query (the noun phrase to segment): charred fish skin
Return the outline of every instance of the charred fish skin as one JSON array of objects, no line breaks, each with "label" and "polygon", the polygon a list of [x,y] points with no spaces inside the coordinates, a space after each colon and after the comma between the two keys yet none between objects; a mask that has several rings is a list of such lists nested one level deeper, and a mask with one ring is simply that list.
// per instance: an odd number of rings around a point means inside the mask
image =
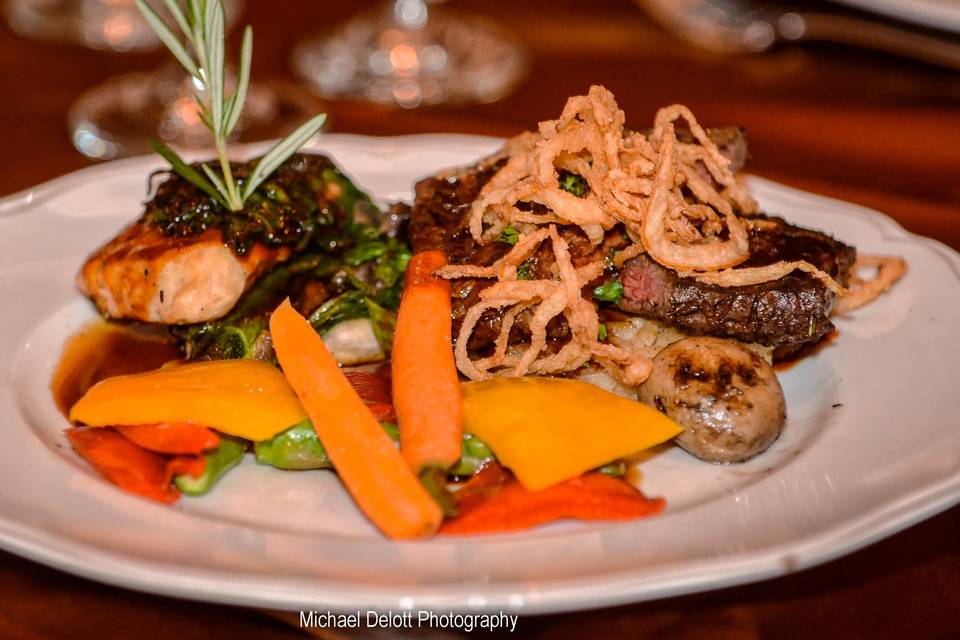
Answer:
[{"label": "charred fish skin", "polygon": [[[377,216],[377,210],[368,196],[355,187],[328,157],[311,154],[295,154],[252,194],[242,212],[229,212],[213,199],[175,174],[163,181],[146,205],[142,216],[89,256],[77,276],[77,285],[106,317],[167,324],[187,324],[210,321],[225,316],[258,278],[274,266],[311,246],[336,246],[344,226]],[[235,175],[241,180],[247,178],[252,164],[236,165]]]}]

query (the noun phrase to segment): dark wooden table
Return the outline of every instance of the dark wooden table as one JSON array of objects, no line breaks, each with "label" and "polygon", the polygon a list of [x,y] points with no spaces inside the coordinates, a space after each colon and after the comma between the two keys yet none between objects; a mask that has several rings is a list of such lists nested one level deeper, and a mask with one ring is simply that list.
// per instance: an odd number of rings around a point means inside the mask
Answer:
[{"label": "dark wooden table", "polygon": [[[451,130],[508,136],[557,114],[566,97],[599,82],[611,88],[634,124],[647,123],[659,105],[683,101],[707,124],[737,123],[747,127],[753,156],[752,172],[792,185],[871,206],[892,215],[907,228],[960,248],[960,75],[878,54],[827,46],[788,48],[763,57],[729,58],[698,52],[656,29],[629,1],[463,0],[452,7],[482,13],[509,24],[521,34],[532,53],[533,70],[528,82],[506,100],[481,107],[394,112],[353,104],[329,104],[335,130],[381,135]],[[520,637],[543,638],[753,638],[758,637],[947,638],[960,636],[960,508],[955,508],[850,556],[804,572],[753,585],[600,611],[522,619]],[[145,595],[88,582],[0,552],[0,637],[29,639],[70,637],[241,638],[302,637],[306,634],[274,614]],[[122,55],[25,41],[0,28],[0,132],[5,158],[0,176],[0,194],[10,193],[90,164],[71,148],[65,128],[65,111],[80,92],[118,72],[154,68],[167,58],[161,53]],[[288,61],[291,44],[311,32],[355,13],[369,3],[248,0],[247,18],[257,31],[254,78],[291,78]]]}]

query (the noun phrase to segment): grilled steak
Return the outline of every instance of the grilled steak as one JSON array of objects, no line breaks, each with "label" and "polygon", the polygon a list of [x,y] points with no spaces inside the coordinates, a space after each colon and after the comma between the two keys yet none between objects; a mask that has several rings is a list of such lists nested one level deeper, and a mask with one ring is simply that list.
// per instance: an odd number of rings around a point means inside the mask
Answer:
[{"label": "grilled steak", "polygon": [[[409,235],[414,251],[442,250],[452,264],[468,264],[489,265],[507,253],[512,246],[500,241],[481,246],[475,242],[468,229],[468,217],[471,204],[484,186],[503,164],[482,162],[476,166],[444,173],[421,181],[416,186],[416,196],[409,224]],[[481,279],[466,278],[452,281],[453,302],[452,306],[453,332],[455,336],[468,309],[479,301],[479,293],[493,281]],[[585,235],[576,227],[563,227],[560,232],[570,245],[571,258],[576,266],[597,260],[605,254],[607,243],[598,248],[590,244]],[[501,315],[492,309],[482,317],[471,336],[470,349],[480,351],[492,345],[500,330]],[[529,277],[534,278],[549,278],[553,261],[552,250],[544,244],[529,262]],[[558,316],[547,326],[548,336],[552,338],[564,338],[568,332],[565,320]],[[518,315],[515,327],[518,340],[525,333],[530,312]],[[616,242],[620,236],[611,235],[609,242]]]},{"label": "grilled steak", "polygon": [[[636,315],[662,320],[693,333],[725,336],[775,347],[781,356],[800,345],[818,340],[833,327],[828,318],[836,297],[816,279],[799,271],[772,282],[746,287],[717,287],[682,278],[643,255],[624,266],[621,276],[626,292],[620,308]],[[409,227],[414,251],[443,250],[452,264],[490,265],[511,248],[500,241],[478,246],[467,228],[470,207],[482,188],[503,164],[484,160],[475,166],[447,172],[419,181]],[[807,260],[844,283],[855,256],[854,249],[822,233],[790,225],[780,219],[761,216],[751,230],[751,257],[743,266],[759,266],[782,260]],[[569,225],[560,231],[569,244],[574,265],[586,264],[627,243],[617,228],[608,233],[601,247],[592,246],[578,228]],[[479,300],[479,292],[492,282],[467,278],[452,282],[454,336],[467,310]],[[739,171],[748,157],[745,139],[739,127],[709,130],[710,136],[728,158],[734,171]],[[471,336],[470,350],[482,351],[490,347],[499,333],[501,315],[492,310],[484,315]],[[530,277],[549,277],[553,259],[551,250],[543,246],[530,262]],[[548,327],[549,337],[562,340],[568,331],[563,318],[556,318]],[[519,315],[510,339],[523,340],[529,315]]]},{"label": "grilled steak", "polygon": [[[801,272],[795,272],[777,280],[749,286],[725,287],[704,284],[689,278],[679,278],[675,272],[642,255],[624,265],[620,275],[625,292],[619,306],[625,311],[644,317],[660,320],[694,334],[728,337],[745,342],[754,342],[775,348],[774,357],[783,357],[804,344],[817,341],[834,328],[829,317],[837,296],[813,277]],[[761,266],[779,261],[806,260],[841,282],[845,284],[856,255],[855,249],[823,233],[792,225],[779,218],[762,216],[750,231],[751,258],[741,266]]]}]

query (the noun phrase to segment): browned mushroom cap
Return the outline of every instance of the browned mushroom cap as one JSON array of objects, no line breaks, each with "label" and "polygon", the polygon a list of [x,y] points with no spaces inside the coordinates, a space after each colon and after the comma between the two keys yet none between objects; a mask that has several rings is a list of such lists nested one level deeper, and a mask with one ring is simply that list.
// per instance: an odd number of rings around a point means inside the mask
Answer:
[{"label": "browned mushroom cap", "polygon": [[766,450],[780,434],[786,418],[783,392],[772,367],[758,355],[735,341],[708,337],[697,337],[680,340],[666,348],[655,357],[652,374],[640,388],[639,396],[642,401],[665,413],[685,428],[684,432],[676,437],[676,443],[692,454],[706,461],[722,463],[742,462]]}]

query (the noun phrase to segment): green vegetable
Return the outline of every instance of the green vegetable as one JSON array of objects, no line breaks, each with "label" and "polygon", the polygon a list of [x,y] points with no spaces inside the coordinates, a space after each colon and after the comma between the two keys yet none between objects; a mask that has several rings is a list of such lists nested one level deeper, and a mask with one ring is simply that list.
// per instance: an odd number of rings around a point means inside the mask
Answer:
[{"label": "green vegetable", "polygon": [[387,243],[381,240],[377,239],[375,240],[370,240],[358,245],[344,255],[344,262],[349,265],[356,266],[368,261],[377,259],[385,254],[388,249]]},{"label": "green vegetable", "polygon": [[600,322],[598,332],[598,340],[602,342],[606,341],[608,334],[607,326]]},{"label": "green vegetable", "polygon": [[374,333],[384,352],[389,353],[391,347],[396,318],[395,312],[380,305],[372,298],[360,290],[353,290],[331,299],[322,304],[308,319],[310,323],[320,335],[324,335],[336,325],[342,322],[359,318],[370,318]]},{"label": "green vegetable", "polygon": [[[334,468],[309,419],[304,421],[276,435],[271,440],[255,442],[254,451],[257,463],[288,470],[327,469]],[[389,423],[381,423],[381,427],[393,441],[399,442],[399,432],[396,425]]]},{"label": "green vegetable", "polygon": [[485,464],[496,459],[493,453],[482,440],[468,433],[464,433],[463,438],[462,456],[455,466],[449,470],[449,474],[455,477],[469,477],[473,475]]},{"label": "green vegetable", "polygon": [[455,498],[453,494],[447,486],[447,471],[441,467],[435,466],[427,466],[422,469],[418,476],[420,482],[427,492],[437,503],[440,507],[445,517],[455,517],[458,513]]},{"label": "green vegetable", "polygon": [[220,174],[205,164],[199,165],[204,175],[188,165],[175,152],[158,141],[151,141],[153,148],[169,161],[176,172],[231,211],[240,211],[253,192],[282,164],[321,128],[325,119],[325,113],[315,116],[273,147],[252,169],[243,183],[236,181],[227,153],[227,140],[238,123],[247,95],[252,57],[252,30],[248,25],[244,32],[236,91],[230,96],[226,96],[225,77],[225,14],[222,0],[187,0],[185,13],[177,0],[165,0],[165,4],[182,34],[179,38],[145,0],[134,0],[137,8],[158,37],[189,74],[200,89],[194,96],[199,109],[199,117],[213,135],[220,166]]},{"label": "green vegetable", "polygon": [[258,464],[270,465],[282,469],[296,470],[333,468],[325,449],[318,439],[310,421],[306,420],[268,440],[255,443],[254,448],[255,457]]},{"label": "green vegetable", "polygon": [[[329,158],[313,154],[298,154],[279,167],[246,201],[243,210],[231,211],[218,202],[177,175],[158,184],[155,195],[146,205],[145,217],[147,222],[169,236],[186,237],[198,235],[209,229],[219,229],[226,243],[236,254],[243,255],[257,242],[270,246],[288,246],[299,252],[315,246],[327,253],[356,245],[363,239],[355,232],[347,234],[349,227],[370,228],[374,237],[378,234],[372,223],[354,224],[355,220],[375,218],[376,210],[358,202],[354,207],[346,208],[340,205],[342,198],[333,196],[343,190],[340,183],[325,179],[325,175],[337,175]],[[243,180],[255,170],[252,163],[234,163],[231,169],[238,180]],[[331,249],[330,238],[337,238]]]},{"label": "green vegetable", "polygon": [[[269,313],[286,297],[297,298],[309,282],[320,282],[331,296],[310,315],[311,322],[321,336],[341,321],[370,317],[376,335],[385,353],[389,353],[395,320],[395,311],[399,304],[404,275],[411,253],[407,245],[396,239],[382,236],[372,224],[357,221],[378,214],[371,201],[324,158],[316,156],[304,161],[309,163],[326,162],[322,181],[311,186],[299,179],[290,179],[285,168],[267,184],[272,185],[262,196],[256,195],[243,213],[234,215],[228,224],[238,224],[250,211],[263,213],[261,221],[252,223],[242,232],[253,238],[275,222],[271,212],[278,213],[280,221],[291,220],[284,207],[292,207],[302,213],[304,207],[313,207],[312,221],[320,225],[311,232],[310,246],[288,262],[277,266],[261,278],[225,318],[207,323],[172,327],[171,332],[181,341],[188,360],[250,358],[272,360],[273,354],[267,331]],[[334,217],[327,219],[322,216],[312,195],[315,189],[326,190],[333,184],[335,197],[321,210]],[[216,224],[214,216],[203,223]],[[175,205],[169,211],[179,210]]]},{"label": "green vegetable", "polygon": [[220,434],[220,443],[216,449],[204,455],[205,463],[204,471],[198,479],[186,474],[177,475],[174,479],[174,484],[179,490],[188,495],[197,496],[207,493],[224,474],[241,461],[247,448],[247,441],[240,439]]},{"label": "green vegetable", "polygon": [[596,469],[599,472],[609,476],[619,478],[624,476],[626,472],[626,463],[622,460],[616,460]]},{"label": "green vegetable", "polygon": [[[282,469],[327,469],[332,467],[324,447],[308,419],[268,440],[255,443],[254,452],[258,463]],[[448,472],[455,477],[469,477],[476,473],[482,465],[495,459],[493,452],[478,438],[470,434],[464,434],[461,460]],[[399,428],[393,423],[381,423],[381,427],[394,442],[399,442]]]},{"label": "green vegetable", "polygon": [[501,242],[512,245],[516,244],[519,238],[519,232],[515,227],[508,226],[503,230],[497,240]]},{"label": "green vegetable", "polygon": [[517,269],[517,280],[528,280],[532,279],[531,266],[529,262],[523,262]]},{"label": "green vegetable", "polygon": [[586,180],[579,175],[568,171],[562,170],[559,174],[559,185],[561,189],[570,193],[579,198],[584,198],[589,191],[589,186]]},{"label": "green vegetable", "polygon": [[594,299],[605,302],[618,303],[622,298],[624,290],[623,285],[618,281],[610,281],[593,289],[593,295]]}]

